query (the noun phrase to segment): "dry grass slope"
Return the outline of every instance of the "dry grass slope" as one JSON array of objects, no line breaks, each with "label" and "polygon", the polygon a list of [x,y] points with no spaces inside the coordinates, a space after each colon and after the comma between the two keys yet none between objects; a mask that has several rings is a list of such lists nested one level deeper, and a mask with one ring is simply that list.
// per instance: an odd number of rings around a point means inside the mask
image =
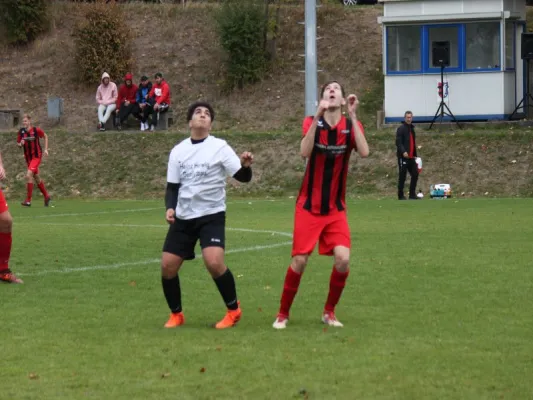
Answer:
[{"label": "dry grass slope", "polygon": [[[174,106],[177,110],[181,128],[184,129],[182,110],[192,101],[201,98],[214,102],[218,111],[218,128],[245,131],[264,131],[298,129],[304,110],[304,76],[302,72],[304,61],[300,54],[304,53],[304,29],[298,22],[304,20],[303,7],[286,7],[282,9],[280,33],[277,49],[278,61],[263,82],[228,95],[221,94],[223,55],[218,45],[213,16],[216,5],[193,4],[184,8],[176,4],[153,4],[131,3],[122,5],[126,19],[136,35],[134,46],[135,67],[133,72],[137,80],[143,73],[151,76],[158,71],[163,72],[171,86]],[[76,23],[82,17],[85,4],[55,2],[52,6],[52,30],[29,47],[17,49],[3,49],[0,65],[0,108],[22,108],[34,114],[41,125],[47,127],[46,114],[46,96],[53,95],[64,98],[65,117],[62,124],[71,132],[86,132],[95,129],[95,105],[94,96],[98,82],[89,87],[76,84],[71,33]],[[375,19],[382,11],[380,7],[354,7],[350,9],[332,5],[318,8],[318,33],[323,39],[318,41],[318,59],[320,68],[324,70],[319,79],[323,81],[332,77],[340,80],[351,91],[356,91],[364,101],[372,97],[376,84],[374,78],[381,59],[380,52],[381,30]],[[375,120],[374,109],[364,116],[368,122]]]},{"label": "dry grass slope", "polygon": [[[115,198],[162,198],[165,185],[166,168],[169,151],[182,135],[159,133],[142,135],[130,133],[98,133],[87,135],[75,135],[64,132],[54,132],[50,139],[51,156],[43,162],[41,173],[54,197]],[[464,193],[464,197],[477,196],[500,197],[533,196],[533,132],[524,131],[516,132],[503,129],[495,132],[469,131],[452,134],[421,133],[418,140],[422,148],[420,152],[424,160],[424,169],[420,177],[419,186],[426,193],[431,183],[451,183],[456,194]],[[296,196],[303,175],[304,164],[298,153],[299,136],[291,133],[246,135],[239,132],[215,134],[228,140],[238,153],[248,149],[255,154],[254,179],[250,184],[239,184],[231,180],[229,191],[232,195],[275,196]],[[367,159],[354,158],[351,163],[347,194],[352,197],[396,197],[397,171],[393,132],[384,131],[379,133],[368,132],[371,154]],[[1,134],[0,145],[8,173],[6,193],[10,202],[22,200],[25,192],[24,174],[26,168],[21,151],[16,146],[13,135]],[[36,203],[42,201],[36,191]]]}]

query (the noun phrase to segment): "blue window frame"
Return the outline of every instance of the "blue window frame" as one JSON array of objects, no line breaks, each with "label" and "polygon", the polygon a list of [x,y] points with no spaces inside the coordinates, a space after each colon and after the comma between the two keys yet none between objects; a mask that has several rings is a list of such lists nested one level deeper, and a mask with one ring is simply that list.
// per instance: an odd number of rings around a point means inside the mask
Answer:
[{"label": "blue window frame", "polygon": [[432,50],[434,42],[447,41],[450,43],[450,65],[446,67],[446,72],[461,72],[463,69],[463,65],[464,57],[462,57],[463,51],[463,41],[464,32],[463,25],[459,24],[442,24],[438,25],[425,25],[423,31],[424,38],[423,43],[424,60],[423,71],[426,73],[440,73],[440,67],[434,67],[433,64]]},{"label": "blue window frame", "polygon": [[387,75],[432,74],[440,74],[440,67],[433,67],[432,52],[433,42],[448,41],[450,45],[450,66],[446,67],[446,72],[494,72],[501,71],[502,60],[507,57],[511,57],[514,61],[515,47],[515,24],[511,22],[505,22],[513,25],[512,44],[512,57],[507,53],[502,56],[501,47],[503,38],[500,21],[476,22],[445,24],[411,25],[387,26],[385,42]]},{"label": "blue window frame", "polygon": [[502,37],[500,20],[490,22],[473,22],[464,25],[465,33],[464,43],[465,59],[464,70],[476,72],[485,71],[501,71],[503,58],[501,52]]},{"label": "blue window frame", "polygon": [[386,32],[387,58],[387,74],[419,74],[423,72],[421,67],[423,55],[422,46],[422,26],[392,26],[387,28]]}]

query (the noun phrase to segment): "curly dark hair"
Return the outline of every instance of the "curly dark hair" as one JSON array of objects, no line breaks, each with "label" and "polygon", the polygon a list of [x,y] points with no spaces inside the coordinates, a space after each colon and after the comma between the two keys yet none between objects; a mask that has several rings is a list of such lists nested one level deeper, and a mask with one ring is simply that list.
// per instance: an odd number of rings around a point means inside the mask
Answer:
[{"label": "curly dark hair", "polygon": [[213,122],[215,118],[215,112],[213,108],[208,102],[202,101],[198,101],[193,103],[188,107],[187,116],[187,122],[189,122],[192,118],[194,111],[199,107],[204,107],[208,109],[211,117],[211,122]]}]

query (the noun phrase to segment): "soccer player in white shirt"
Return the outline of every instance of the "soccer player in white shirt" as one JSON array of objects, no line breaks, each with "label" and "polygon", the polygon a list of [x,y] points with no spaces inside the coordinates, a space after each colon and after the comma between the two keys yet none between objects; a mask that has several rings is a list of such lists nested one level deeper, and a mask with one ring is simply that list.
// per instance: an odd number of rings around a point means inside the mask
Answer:
[{"label": "soccer player in white shirt", "polygon": [[172,328],[182,325],[185,321],[182,310],[180,282],[178,272],[184,261],[195,259],[194,247],[199,239],[202,250],[202,256],[206,267],[214,280],[227,308],[227,312],[224,318],[213,326],[218,329],[228,328],[236,325],[241,317],[241,311],[237,297],[234,276],[224,263],[226,194],[225,189],[227,176],[231,176],[241,182],[249,182],[252,177],[251,165],[253,161],[253,155],[249,152],[243,152],[239,158],[234,151],[225,141],[212,136],[210,132],[215,115],[213,108],[207,102],[196,102],[188,107],[187,118],[190,129],[190,138],[184,140],[174,147],[170,154],[167,173],[166,206],[166,220],[170,225],[163,248],[162,261],[162,284],[165,297],[172,314],[164,327]]}]

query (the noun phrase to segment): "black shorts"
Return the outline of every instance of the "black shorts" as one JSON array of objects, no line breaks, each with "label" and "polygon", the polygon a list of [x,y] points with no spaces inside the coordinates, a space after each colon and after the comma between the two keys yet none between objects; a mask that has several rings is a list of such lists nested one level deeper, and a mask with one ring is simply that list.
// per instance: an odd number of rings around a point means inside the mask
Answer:
[{"label": "black shorts", "polygon": [[174,223],[170,225],[163,248],[163,252],[167,252],[178,256],[186,260],[193,260],[195,257],[194,249],[198,240],[200,240],[200,245],[202,249],[209,247],[225,247],[225,211],[214,214],[188,220],[176,219]]}]

